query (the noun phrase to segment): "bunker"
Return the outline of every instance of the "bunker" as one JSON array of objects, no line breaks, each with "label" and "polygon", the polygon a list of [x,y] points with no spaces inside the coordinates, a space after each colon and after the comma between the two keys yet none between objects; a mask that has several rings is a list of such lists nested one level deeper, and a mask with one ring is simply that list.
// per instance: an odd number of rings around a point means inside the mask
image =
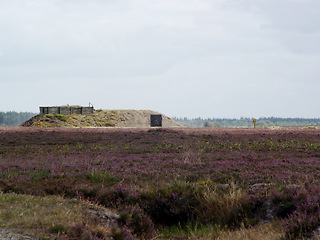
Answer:
[{"label": "bunker", "polygon": [[151,114],[150,117],[150,123],[151,127],[162,127],[162,115],[160,114]]},{"label": "bunker", "polygon": [[39,107],[40,111],[40,114],[65,114],[63,115],[70,114],[83,114],[81,115],[88,114],[92,114],[94,110],[94,108],[92,107],[72,106],[52,106],[50,107]]}]

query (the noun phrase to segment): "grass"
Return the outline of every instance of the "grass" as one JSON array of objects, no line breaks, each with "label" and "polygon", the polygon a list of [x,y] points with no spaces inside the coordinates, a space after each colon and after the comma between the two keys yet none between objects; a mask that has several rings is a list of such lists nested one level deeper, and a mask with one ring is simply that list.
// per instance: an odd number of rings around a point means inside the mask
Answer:
[{"label": "grass", "polygon": [[30,173],[32,180],[36,180],[43,179],[47,178],[50,174],[50,171],[46,170],[37,170],[37,171]]},{"label": "grass", "polygon": [[173,226],[164,228],[160,228],[158,237],[161,239],[198,239],[207,237],[207,239],[213,239],[218,236],[219,232],[223,231],[221,227],[218,225],[209,224],[205,225],[201,224],[188,224],[190,225],[182,226]]},{"label": "grass", "polygon": [[219,225],[210,224],[204,225],[190,225],[182,227],[180,226],[173,226],[169,228],[164,228],[159,231],[158,239],[167,240],[171,239],[200,240],[258,240],[272,240],[281,239],[284,235],[284,230],[281,225],[280,221],[274,221],[269,223],[265,223],[254,227],[246,227],[242,226],[235,230],[231,230],[224,228]]},{"label": "grass", "polygon": [[[234,231],[226,230],[220,232],[215,238],[217,240],[225,240],[229,239],[236,240],[257,240],[255,239],[264,240],[270,240],[281,239],[284,235],[284,231],[279,222],[274,222],[270,223],[267,223],[253,227],[248,228],[242,227],[239,229]],[[198,238],[196,239],[202,240],[213,239],[206,236],[207,237],[202,238]]]},{"label": "grass", "polygon": [[101,222],[97,221],[97,218],[89,213],[90,209],[96,207],[84,201],[73,199],[67,199],[57,196],[48,196],[44,197],[15,194],[4,194],[0,193],[0,228],[12,229],[15,232],[33,236],[42,239],[53,239],[59,236],[71,236],[73,233],[76,227],[82,226],[82,235],[99,235],[107,237],[111,232],[111,230]]},{"label": "grass", "polygon": [[114,126],[117,121],[118,115],[118,111],[102,110],[98,110],[93,112],[95,113],[85,115],[77,114],[70,114],[66,115],[60,114],[41,114],[34,117],[25,123],[23,125],[30,127],[36,127],[39,122],[41,127],[99,127],[110,127]]},{"label": "grass", "polygon": [[59,120],[65,122],[68,120],[68,116],[67,115],[59,114],[54,114],[55,117]]},{"label": "grass", "polygon": [[107,172],[101,172],[93,170],[91,173],[86,176],[89,181],[93,183],[101,183],[105,185],[105,186],[109,186],[119,181],[118,180],[118,179],[114,177],[113,177]]},{"label": "grass", "polygon": [[[238,188],[234,183],[231,183],[230,188],[225,191],[220,192],[216,189],[211,190],[208,186],[197,197],[201,208],[198,210],[205,221],[214,222],[231,227],[239,225],[248,223],[248,225],[254,225],[248,222],[250,221],[254,221],[254,219],[250,219],[249,212],[242,212],[242,210],[249,201],[249,197],[247,193],[242,189]],[[241,217],[238,222],[236,214],[239,216],[244,214],[249,214],[246,217],[242,216]]]}]

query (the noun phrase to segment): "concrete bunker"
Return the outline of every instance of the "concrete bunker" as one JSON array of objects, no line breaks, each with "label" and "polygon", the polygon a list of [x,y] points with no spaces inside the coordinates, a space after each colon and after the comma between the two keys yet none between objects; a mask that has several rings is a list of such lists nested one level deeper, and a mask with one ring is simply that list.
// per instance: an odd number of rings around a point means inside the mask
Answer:
[{"label": "concrete bunker", "polygon": [[70,114],[83,114],[81,115],[88,114],[92,114],[94,110],[94,108],[92,107],[72,106],[52,106],[50,107],[39,107],[40,111],[40,114],[65,114],[63,115]]},{"label": "concrete bunker", "polygon": [[151,127],[162,127],[162,115],[160,114],[151,114],[150,117],[150,123]]}]

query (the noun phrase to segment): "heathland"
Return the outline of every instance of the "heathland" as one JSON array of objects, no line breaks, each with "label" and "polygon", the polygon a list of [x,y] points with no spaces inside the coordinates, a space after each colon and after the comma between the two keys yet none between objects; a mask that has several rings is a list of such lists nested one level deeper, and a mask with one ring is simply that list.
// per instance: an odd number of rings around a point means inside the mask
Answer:
[{"label": "heathland", "polygon": [[0,179],[0,228],[42,239],[288,239],[317,238],[320,219],[320,130],[314,127],[304,128],[282,128],[278,129],[258,128],[231,129],[215,128],[198,129],[176,128],[61,128],[1,127],[0,132],[0,162],[1,166]]}]

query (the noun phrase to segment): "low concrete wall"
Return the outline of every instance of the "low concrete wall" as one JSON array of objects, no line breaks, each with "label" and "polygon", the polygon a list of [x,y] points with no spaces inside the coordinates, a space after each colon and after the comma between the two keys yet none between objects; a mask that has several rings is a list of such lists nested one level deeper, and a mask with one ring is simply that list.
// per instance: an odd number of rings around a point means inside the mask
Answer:
[{"label": "low concrete wall", "polygon": [[71,114],[71,112],[70,107],[61,107],[60,106],[59,111],[58,113],[66,115],[64,114]]},{"label": "low concrete wall", "polygon": [[52,108],[48,108],[47,112],[49,113],[47,114],[54,113],[55,113],[59,111],[59,108],[57,107],[50,107]]},{"label": "low concrete wall", "polygon": [[70,109],[71,113],[76,114],[82,114],[82,106],[81,108],[77,107],[71,107]]},{"label": "low concrete wall", "polygon": [[89,114],[93,113],[93,107],[82,107],[82,114]]},{"label": "low concrete wall", "polygon": [[71,113],[78,114],[89,114],[93,113],[93,107],[39,107],[40,111],[40,114],[73,114]]}]

